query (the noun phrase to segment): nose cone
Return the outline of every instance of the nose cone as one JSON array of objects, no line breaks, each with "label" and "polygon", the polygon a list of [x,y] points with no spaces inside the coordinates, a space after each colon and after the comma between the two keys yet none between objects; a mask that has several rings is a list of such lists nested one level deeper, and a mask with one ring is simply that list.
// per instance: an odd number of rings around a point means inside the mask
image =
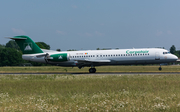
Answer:
[{"label": "nose cone", "polygon": [[172,54],[170,58],[172,60],[177,61],[178,59],[178,57],[177,56]]}]

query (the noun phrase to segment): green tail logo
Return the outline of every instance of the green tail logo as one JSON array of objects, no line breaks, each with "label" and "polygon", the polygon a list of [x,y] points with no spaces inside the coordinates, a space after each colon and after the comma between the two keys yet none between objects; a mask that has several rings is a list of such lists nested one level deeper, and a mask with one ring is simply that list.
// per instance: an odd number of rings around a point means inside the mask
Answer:
[{"label": "green tail logo", "polygon": [[31,43],[27,44],[25,42],[25,46],[26,46],[24,50],[24,51],[28,51],[26,50],[32,51],[32,44]]},{"label": "green tail logo", "polygon": [[32,39],[27,36],[16,36],[12,38],[9,38],[15,40],[18,45],[23,53],[24,54],[32,54],[43,53],[43,52],[35,42],[31,40]]}]

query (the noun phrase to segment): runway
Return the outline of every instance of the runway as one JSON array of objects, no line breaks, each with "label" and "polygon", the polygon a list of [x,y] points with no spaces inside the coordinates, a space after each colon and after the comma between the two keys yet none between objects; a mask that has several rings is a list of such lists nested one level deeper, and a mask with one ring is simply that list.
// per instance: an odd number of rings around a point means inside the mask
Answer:
[{"label": "runway", "polygon": [[180,72],[107,72],[109,73],[105,72],[97,73],[99,72],[95,73],[63,73],[65,72],[61,73],[63,72],[57,73],[50,73],[52,72],[48,73],[42,73],[38,72],[40,73],[0,73],[0,75],[45,75],[49,74],[51,75],[55,74],[70,75],[171,75],[175,74],[177,75],[179,74],[180,76]]}]

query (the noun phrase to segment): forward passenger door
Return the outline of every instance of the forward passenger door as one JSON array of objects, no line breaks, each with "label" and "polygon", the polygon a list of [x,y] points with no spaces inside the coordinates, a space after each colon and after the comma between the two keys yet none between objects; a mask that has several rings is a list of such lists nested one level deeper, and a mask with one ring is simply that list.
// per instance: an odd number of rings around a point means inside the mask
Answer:
[{"label": "forward passenger door", "polygon": [[155,55],[155,60],[160,60],[160,57],[159,52],[156,52]]}]

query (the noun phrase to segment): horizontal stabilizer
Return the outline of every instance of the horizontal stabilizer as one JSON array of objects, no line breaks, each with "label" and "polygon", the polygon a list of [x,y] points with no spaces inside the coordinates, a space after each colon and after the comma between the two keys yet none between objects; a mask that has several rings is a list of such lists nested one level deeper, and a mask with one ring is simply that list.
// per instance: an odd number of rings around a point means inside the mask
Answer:
[{"label": "horizontal stabilizer", "polygon": [[12,37],[4,37],[6,38],[16,40],[26,40],[28,38],[24,38]]}]

